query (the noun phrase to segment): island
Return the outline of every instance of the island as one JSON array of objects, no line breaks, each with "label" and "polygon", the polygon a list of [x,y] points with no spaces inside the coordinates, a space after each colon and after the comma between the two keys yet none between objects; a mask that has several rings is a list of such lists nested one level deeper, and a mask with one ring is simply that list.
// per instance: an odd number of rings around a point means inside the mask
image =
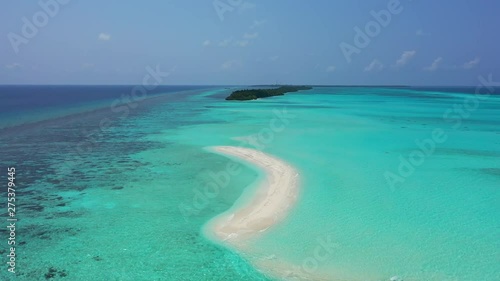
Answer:
[{"label": "island", "polygon": [[285,93],[301,91],[302,90],[309,90],[313,87],[305,86],[282,86],[277,88],[261,89],[247,89],[234,91],[231,95],[226,98],[226,100],[237,100],[242,101],[249,100],[253,100],[261,98],[284,95]]}]

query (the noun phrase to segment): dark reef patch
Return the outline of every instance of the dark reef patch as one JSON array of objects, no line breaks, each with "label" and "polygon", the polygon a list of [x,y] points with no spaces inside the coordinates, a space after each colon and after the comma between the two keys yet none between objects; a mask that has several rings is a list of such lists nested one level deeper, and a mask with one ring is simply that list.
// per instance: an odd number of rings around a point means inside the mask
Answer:
[{"label": "dark reef patch", "polygon": [[68,274],[66,270],[58,270],[57,268],[51,267],[48,270],[48,272],[44,274],[45,279],[51,279],[57,276],[58,275],[61,277],[66,277]]},{"label": "dark reef patch", "polygon": [[496,176],[500,177],[500,168],[484,168],[479,170],[481,171],[481,172],[489,175]]},{"label": "dark reef patch", "polygon": [[20,209],[24,209],[29,210],[35,212],[41,212],[45,209],[44,208],[41,204],[31,204],[27,205],[19,205]]},{"label": "dark reef patch", "polygon": [[63,212],[58,212],[54,213],[55,218],[56,217],[60,217],[75,218],[83,216],[84,214],[83,212],[69,211],[65,211]]}]

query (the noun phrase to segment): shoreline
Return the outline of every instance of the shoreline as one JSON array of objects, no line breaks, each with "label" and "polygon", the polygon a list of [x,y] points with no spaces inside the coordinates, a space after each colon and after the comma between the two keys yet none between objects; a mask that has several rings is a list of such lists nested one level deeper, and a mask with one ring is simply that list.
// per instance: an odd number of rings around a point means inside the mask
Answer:
[{"label": "shoreline", "polygon": [[232,207],[228,210],[212,219],[206,224],[205,229],[207,235],[221,242],[229,244],[239,249],[244,248],[245,242],[252,238],[256,237],[284,219],[297,200],[299,189],[299,174],[292,166],[281,160],[257,150],[247,148],[228,146],[218,146],[209,148],[211,151],[228,157],[235,157],[255,166],[264,171],[264,176],[250,199],[240,206],[236,208]]},{"label": "shoreline", "polygon": [[254,190],[248,194],[244,191],[241,197],[237,199],[235,203],[239,202],[243,196],[251,196],[251,198],[244,198],[243,203],[236,205],[208,221],[203,228],[203,232],[208,239],[237,251],[257,269],[267,276],[281,280],[295,280],[328,281],[337,280],[327,273],[319,271],[312,273],[305,272],[301,265],[292,264],[273,254],[254,253],[248,246],[248,242],[257,237],[270,228],[284,220],[297,201],[300,189],[300,179],[298,171],[286,162],[274,156],[253,149],[231,146],[217,146],[206,148],[212,152],[242,162],[242,165],[251,164],[264,172]]}]

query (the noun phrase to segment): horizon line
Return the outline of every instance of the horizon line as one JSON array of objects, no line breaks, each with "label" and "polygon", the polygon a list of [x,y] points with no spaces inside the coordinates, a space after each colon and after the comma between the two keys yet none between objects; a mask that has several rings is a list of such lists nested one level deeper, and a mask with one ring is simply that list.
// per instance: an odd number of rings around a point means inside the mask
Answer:
[{"label": "horizon line", "polygon": [[[298,83],[296,84],[231,84],[166,84],[158,85],[155,87],[183,86],[188,86],[211,87],[259,87],[263,86],[267,87],[272,86],[300,86],[323,87],[475,87],[478,85],[412,85],[390,84],[306,84]],[[5,86],[139,86],[142,84],[0,84],[0,87]]]}]

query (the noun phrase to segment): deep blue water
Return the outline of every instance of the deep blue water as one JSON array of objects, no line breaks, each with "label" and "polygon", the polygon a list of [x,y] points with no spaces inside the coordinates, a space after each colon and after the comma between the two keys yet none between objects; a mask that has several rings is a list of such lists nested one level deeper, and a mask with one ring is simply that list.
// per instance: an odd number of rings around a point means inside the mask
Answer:
[{"label": "deep blue water", "polygon": [[[20,112],[28,110],[35,110],[64,106],[69,106],[95,102],[113,100],[119,98],[123,95],[130,95],[134,86],[130,85],[114,86],[56,86],[16,85],[12,86],[0,85],[0,113],[5,114]],[[149,96],[166,93],[207,88],[207,86],[160,86],[155,89],[147,92]]]},{"label": "deep blue water", "polygon": [[[119,99],[122,95],[130,95],[133,85],[101,86],[69,86],[49,85],[45,86],[29,85],[0,85],[0,112],[3,116],[31,110],[41,110],[48,108],[60,107],[78,105],[102,101],[111,101],[115,99]],[[432,92],[452,92],[474,94],[477,87],[409,87],[408,89]],[[211,86],[160,86],[155,89],[148,92],[148,96],[181,91],[209,88]],[[497,88],[493,95],[500,95],[500,88]]]}]

